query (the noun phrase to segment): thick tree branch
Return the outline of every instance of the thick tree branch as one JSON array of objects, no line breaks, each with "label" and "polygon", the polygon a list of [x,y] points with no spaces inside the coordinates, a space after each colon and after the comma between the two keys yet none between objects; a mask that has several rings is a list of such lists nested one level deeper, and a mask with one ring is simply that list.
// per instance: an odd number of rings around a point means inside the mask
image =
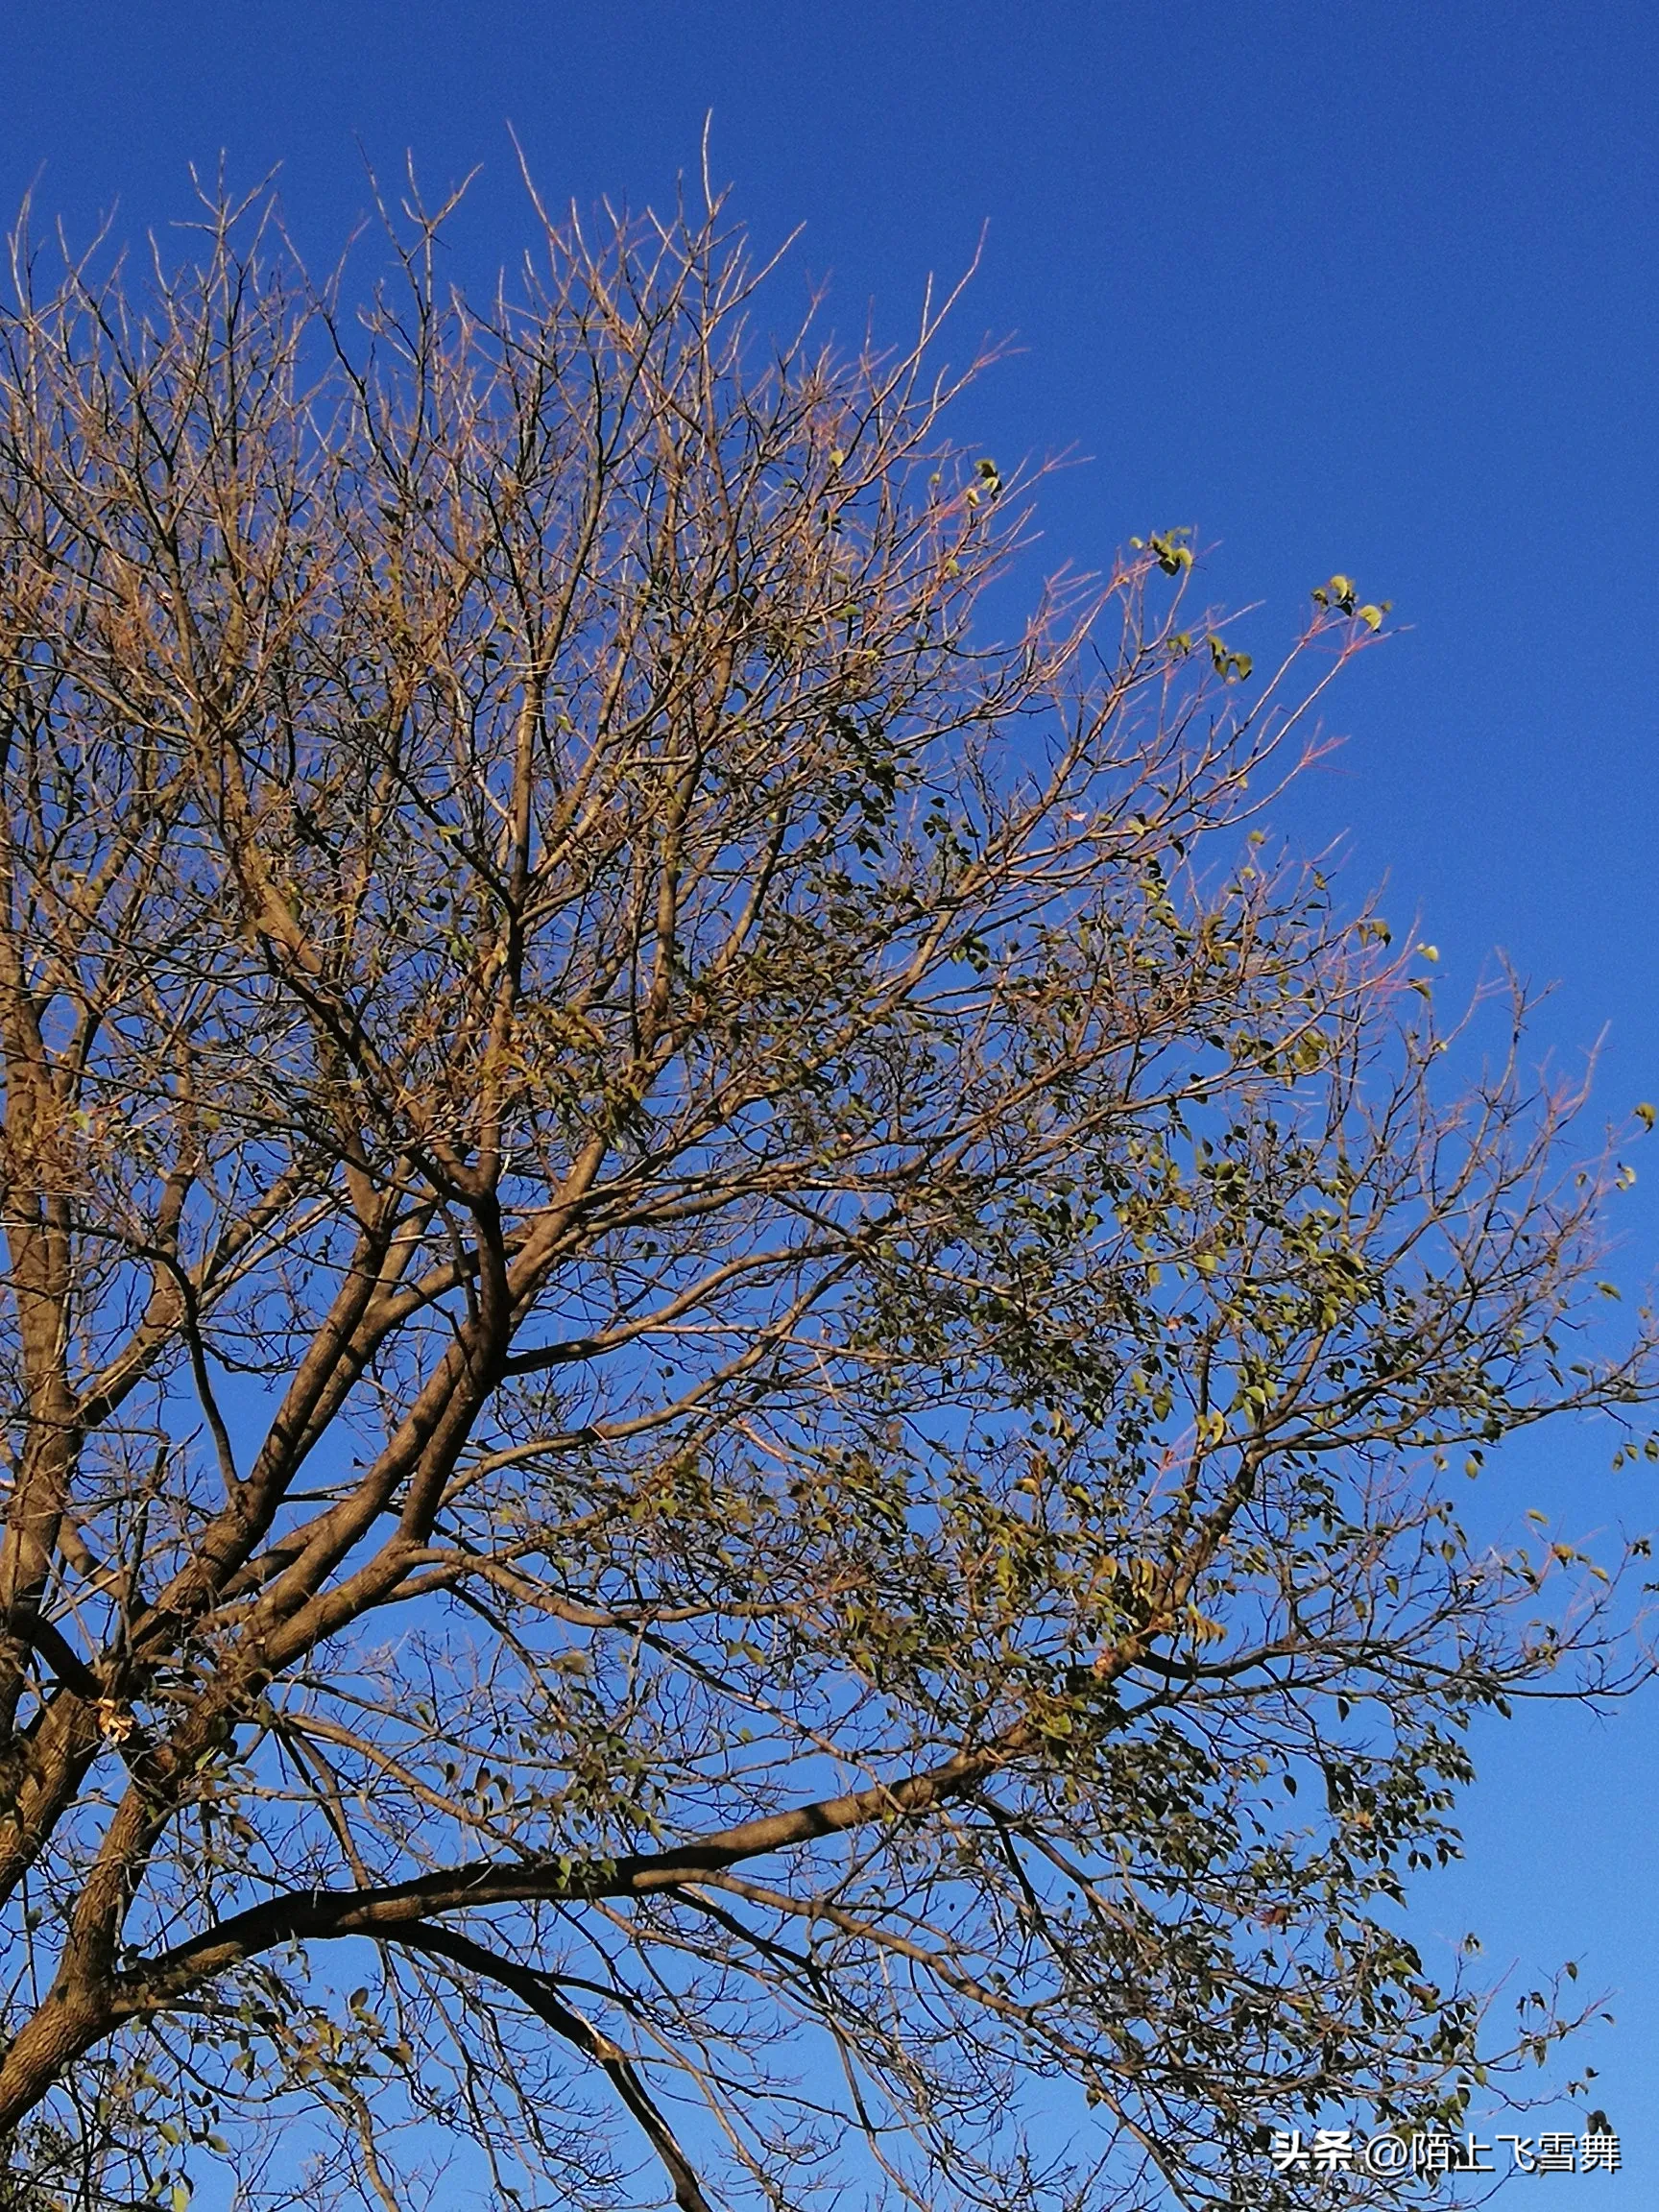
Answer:
[{"label": "thick tree branch", "polygon": [[451,1930],[418,1923],[400,1931],[395,1939],[403,1946],[449,1960],[483,1980],[493,1981],[513,1993],[548,2026],[605,2072],[626,2108],[639,2125],[669,2176],[676,2202],[686,2212],[713,2212],[694,2170],[625,2052],[558,1996],[559,1980],[493,1952]]},{"label": "thick tree branch", "polygon": [[356,1936],[394,1937],[397,1931],[435,1914],[513,1903],[629,1897],[660,1892],[736,1863],[881,1822],[910,1820],[962,1796],[1031,1747],[1036,1731],[1020,1722],[986,1746],[959,1752],[938,1766],[900,1779],[771,1815],[662,1852],[631,1856],[584,1867],[490,1863],[443,1870],[373,1890],[301,1890],[271,1898],[132,1968],[119,1979],[118,2008],[124,2017],[161,2009],[186,1991],[279,1943]]}]

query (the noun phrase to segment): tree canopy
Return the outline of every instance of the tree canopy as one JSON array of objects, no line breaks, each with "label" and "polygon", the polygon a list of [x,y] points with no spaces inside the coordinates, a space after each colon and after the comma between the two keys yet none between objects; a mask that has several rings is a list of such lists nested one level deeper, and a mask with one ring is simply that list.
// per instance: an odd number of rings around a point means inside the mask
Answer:
[{"label": "tree canopy", "polygon": [[0,1845],[6,1936],[0,2122],[40,2202],[181,2204],[223,2165],[253,2202],[419,2204],[444,2202],[805,2206],[823,2200],[1090,2207],[1361,2200],[1264,2167],[1261,2128],[1303,2114],[1455,2115],[1483,2057],[1479,1994],[1414,1951],[1399,1910],[1407,1875],[1451,1855],[1470,1716],[1533,1682],[1593,1682],[1612,1616],[1567,1546],[1494,1551],[1464,1536],[1451,1490],[1503,1436],[1551,1413],[1634,1407],[1654,1380],[1648,1322],[1610,1354],[1589,1326],[1617,1161],[1563,1152],[1574,1090],[1529,1074],[1515,1006],[1495,1055],[1447,1050],[1419,952],[1270,841],[1261,817],[1320,739],[1320,698],[1386,615],[1335,577],[1271,670],[1202,608],[1187,536],[1154,533],[1096,577],[1061,578],[1011,637],[982,604],[1025,538],[1025,479],[955,439],[934,313],[890,356],[775,333],[757,267],[720,209],[589,230],[551,221],[515,282],[470,302],[442,283],[438,215],[399,218],[390,276],[359,314],[303,272],[267,210],[212,204],[187,267],[43,277],[26,247],[0,336],[0,1048],[4,1048]]}]

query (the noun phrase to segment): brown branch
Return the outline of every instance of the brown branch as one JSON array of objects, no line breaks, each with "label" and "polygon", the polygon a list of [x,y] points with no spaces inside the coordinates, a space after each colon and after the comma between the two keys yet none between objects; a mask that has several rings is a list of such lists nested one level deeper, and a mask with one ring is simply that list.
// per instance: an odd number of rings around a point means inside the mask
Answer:
[{"label": "brown branch", "polygon": [[358,1936],[388,1938],[433,1914],[506,1904],[639,1896],[669,1889],[736,1863],[888,1820],[911,1820],[965,1794],[1028,1749],[1038,1738],[1029,1722],[1018,1722],[983,1747],[961,1750],[940,1765],[896,1780],[770,1815],[661,1852],[591,1863],[585,1871],[548,1863],[481,1863],[435,1871],[402,1884],[366,1890],[311,1889],[280,1893],[132,1968],[117,1981],[119,2013],[126,2018],[163,2009],[191,1988],[280,1943]]},{"label": "brown branch", "polygon": [[668,2174],[676,2201],[686,2212],[713,2212],[694,2171],[664,2118],[643,2085],[632,2061],[621,2048],[560,1998],[558,1979],[493,1952],[451,1930],[418,1923],[399,1932],[395,1939],[401,1945],[449,1960],[480,1978],[495,1982],[516,1996],[543,2022],[602,2069],[613,2084],[623,2104],[638,2123]]}]

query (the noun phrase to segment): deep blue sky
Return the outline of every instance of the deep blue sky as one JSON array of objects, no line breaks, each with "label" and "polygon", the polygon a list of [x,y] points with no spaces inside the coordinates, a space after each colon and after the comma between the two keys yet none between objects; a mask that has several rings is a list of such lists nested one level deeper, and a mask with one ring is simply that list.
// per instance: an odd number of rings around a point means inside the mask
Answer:
[{"label": "deep blue sky", "polygon": [[[0,7],[0,208],[36,180],[36,206],[81,234],[118,199],[122,230],[184,214],[189,159],[251,181],[278,161],[289,218],[310,253],[325,256],[364,204],[363,154],[393,174],[409,147],[432,190],[483,164],[455,242],[456,274],[482,277],[528,237],[506,126],[510,120],[548,198],[664,197],[713,110],[712,166],[766,241],[805,222],[802,266],[831,277],[833,321],[902,331],[928,273],[957,274],[988,222],[988,247],[960,331],[1013,333],[1022,350],[972,399],[972,435],[999,456],[1073,446],[1094,458],[1045,494],[1045,557],[1090,565],[1148,525],[1196,524],[1219,596],[1262,602],[1252,642],[1286,636],[1311,584],[1338,566],[1394,603],[1410,633],[1358,670],[1336,709],[1351,741],[1297,805],[1299,836],[1346,835],[1355,890],[1387,873],[1393,911],[1420,911],[1453,990],[1499,945],[1533,978],[1559,980],[1540,1035],[1567,1054],[1608,1033],[1602,1092],[1609,1116],[1659,1092],[1654,888],[1659,408],[1654,367],[1659,12],[1635,0],[1404,0],[1366,9],[1274,0],[799,5],[786,0],[613,0],[612,6],[363,0],[3,3]],[[1469,1818],[1472,1863],[1421,1900],[1424,1938],[1482,1925],[1492,1960],[1535,1971],[1569,1954],[1616,1993],[1599,2098],[1624,2132],[1626,2174],[1589,2185],[1647,2204],[1659,2187],[1659,1898],[1650,1845],[1659,1771],[1659,1696],[1600,1724],[1571,1709],[1527,1714],[1489,1743]],[[1659,1499],[1640,1476],[1606,1481],[1606,1439],[1580,1431],[1504,1463],[1495,1508],[1659,1523]],[[1659,1148],[1630,1209],[1625,1281],[1648,1275],[1659,1248]]]}]

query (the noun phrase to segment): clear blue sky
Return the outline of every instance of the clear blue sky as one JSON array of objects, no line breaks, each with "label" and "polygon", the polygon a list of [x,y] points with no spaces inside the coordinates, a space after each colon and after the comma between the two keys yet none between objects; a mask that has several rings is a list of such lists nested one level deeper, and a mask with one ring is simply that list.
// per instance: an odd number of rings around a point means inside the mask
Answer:
[{"label": "clear blue sky", "polygon": [[[962,326],[1015,334],[1023,350],[973,399],[972,434],[998,456],[1074,445],[1094,460],[1053,483],[1044,504],[1046,555],[1090,564],[1147,525],[1197,524],[1218,595],[1264,602],[1255,637],[1287,634],[1310,585],[1338,566],[1394,603],[1411,633],[1358,670],[1338,709],[1351,742],[1298,803],[1299,836],[1347,835],[1354,889],[1387,873],[1394,911],[1420,911],[1452,989],[1500,945],[1536,980],[1559,979],[1542,1032],[1564,1054],[1607,1035],[1602,1094],[1610,1116],[1659,1093],[1653,850],[1659,709],[1659,388],[1654,353],[1659,201],[1659,9],[1631,0],[1405,0],[1360,9],[1323,0],[955,0],[951,7],[786,0],[132,0],[0,3],[0,206],[36,180],[37,206],[81,233],[118,198],[122,229],[183,213],[191,158],[252,180],[276,162],[301,242],[321,256],[364,204],[363,153],[393,173],[409,147],[434,190],[483,164],[456,242],[457,274],[483,276],[526,237],[507,123],[551,199],[666,195],[713,110],[713,165],[764,239],[805,223],[804,263],[832,278],[832,319],[902,330],[928,272],[958,273],[988,221],[988,248]],[[1526,1714],[1483,1744],[1485,1775],[1469,1807],[1470,1864],[1421,1897],[1424,1939],[1481,1926],[1491,1960],[1535,1970],[1575,1955],[1619,2016],[1596,2040],[1603,2104],[1624,2134],[1626,2173],[1583,2184],[1633,2205],[1659,2201],[1659,1899],[1651,1845],[1659,1775],[1659,1696],[1599,1723],[1570,1708]],[[1606,1439],[1579,1431],[1503,1462],[1493,1511],[1539,1503],[1578,1525],[1659,1523],[1659,1484],[1605,1476]],[[1659,1252],[1659,1149],[1629,1210],[1625,1282],[1648,1276]]]}]

